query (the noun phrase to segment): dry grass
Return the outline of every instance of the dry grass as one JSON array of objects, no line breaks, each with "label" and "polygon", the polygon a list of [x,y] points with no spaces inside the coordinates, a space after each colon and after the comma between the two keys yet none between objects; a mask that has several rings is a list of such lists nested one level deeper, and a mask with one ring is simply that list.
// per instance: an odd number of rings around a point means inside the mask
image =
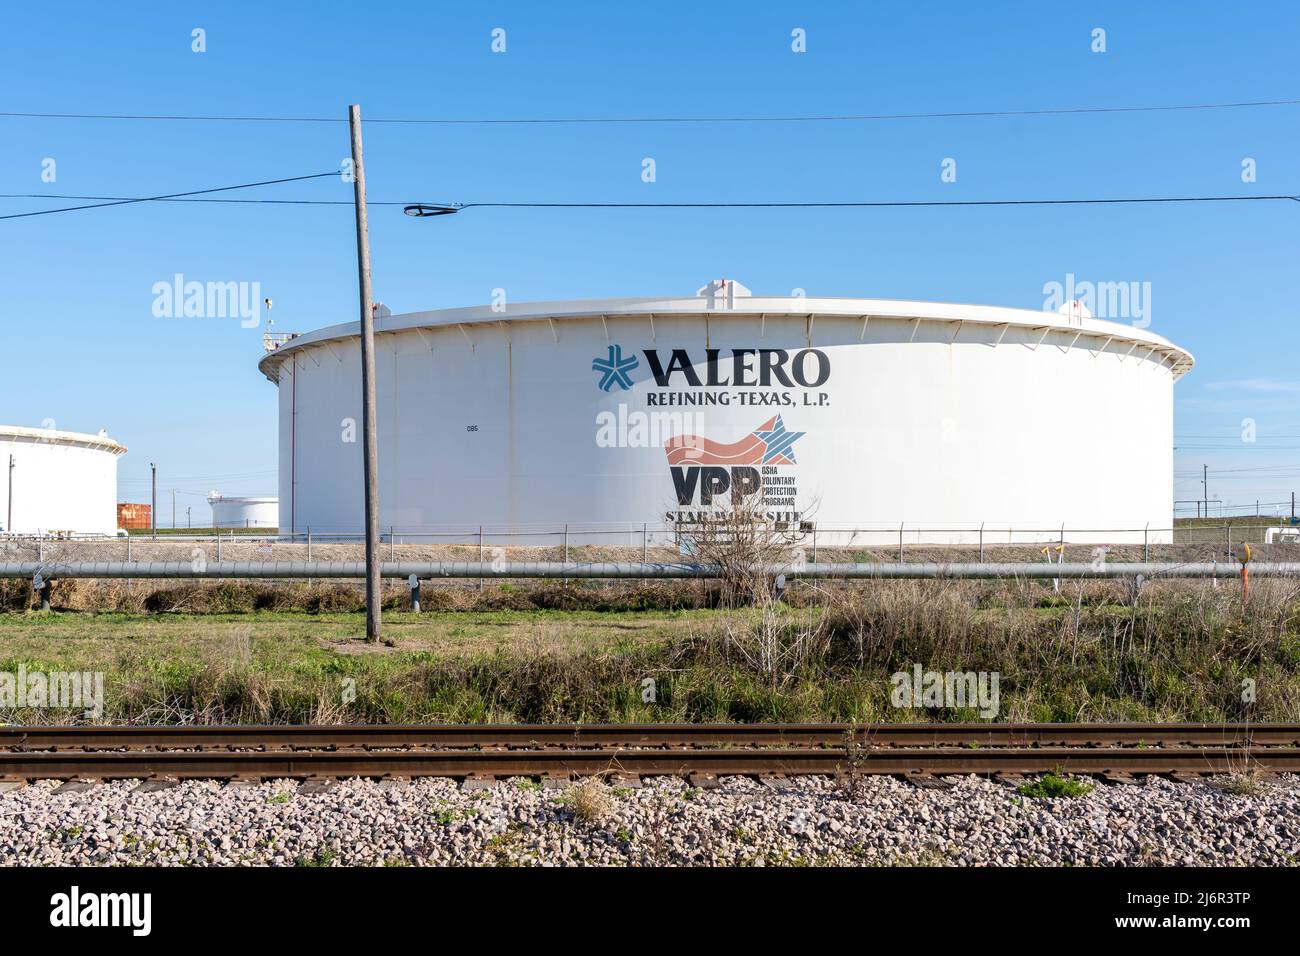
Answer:
[{"label": "dry grass", "polygon": [[[117,612],[135,614],[230,614],[257,611],[302,611],[308,613],[358,613],[364,610],[364,588],[360,582],[129,580],[62,579],[54,582],[52,606],[57,611]],[[706,581],[670,581],[584,582],[566,585],[559,582],[529,581],[521,583],[491,583],[481,589],[463,583],[427,582],[422,586],[422,606],[425,611],[578,610],[610,611],[713,607],[718,601],[718,588]],[[0,612],[33,610],[40,603],[27,580],[0,579]],[[381,593],[385,612],[410,609],[409,592],[402,583],[383,581]]]},{"label": "dry grass", "polygon": [[[104,670],[108,720],[285,722],[324,721],[871,721],[975,719],[971,712],[897,710],[889,704],[889,676],[919,663],[928,670],[989,671],[1001,674],[1001,720],[1084,720],[1300,721],[1300,594],[1291,582],[1260,580],[1244,606],[1234,584],[1156,582],[1135,595],[1124,582],[1063,583],[1061,594],[1038,582],[869,582],[792,588],[785,603],[767,601],[754,608],[679,610],[537,610],[537,605],[636,606],[645,596],[634,589],[539,589],[535,592],[484,591],[483,603],[526,599],[529,610],[462,610],[386,614],[385,632],[396,639],[396,648],[363,644],[360,613],[265,611],[224,614],[0,613],[0,668]],[[655,682],[652,700],[642,695],[647,678]],[[1244,681],[1253,682],[1254,702],[1242,693]],[[353,681],[355,698],[344,695],[345,681]]]},{"label": "dry grass", "polygon": [[1233,772],[1210,779],[1211,785],[1226,792],[1240,796],[1256,796],[1268,789],[1269,785],[1265,775],[1254,769],[1241,772]]},{"label": "dry grass", "polygon": [[608,787],[599,776],[590,776],[562,792],[560,801],[573,815],[576,820],[588,825],[597,825],[613,813],[614,801]]}]

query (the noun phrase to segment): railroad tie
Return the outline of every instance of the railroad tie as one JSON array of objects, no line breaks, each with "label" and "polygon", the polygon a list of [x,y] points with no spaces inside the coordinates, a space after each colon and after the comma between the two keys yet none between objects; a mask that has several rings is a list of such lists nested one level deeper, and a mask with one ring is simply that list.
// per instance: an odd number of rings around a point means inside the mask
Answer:
[{"label": "railroad tie", "polygon": [[1110,785],[1133,786],[1140,785],[1141,782],[1131,774],[1119,772],[1109,772],[1109,771],[1097,775],[1100,780],[1105,783]]},{"label": "railroad tie", "polygon": [[918,773],[904,775],[904,779],[913,786],[924,789],[951,789],[955,784],[952,780],[930,774]]}]

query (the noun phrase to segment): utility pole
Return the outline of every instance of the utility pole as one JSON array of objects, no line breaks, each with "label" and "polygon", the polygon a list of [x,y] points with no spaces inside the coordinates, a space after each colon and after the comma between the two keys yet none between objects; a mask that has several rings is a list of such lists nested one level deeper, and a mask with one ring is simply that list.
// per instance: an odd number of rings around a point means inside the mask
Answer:
[{"label": "utility pole", "polygon": [[157,513],[156,482],[156,464],[151,461],[151,515],[152,537],[156,541],[157,531]]},{"label": "utility pole", "polygon": [[377,424],[375,390],[374,334],[369,245],[360,110],[359,105],[349,105],[349,120],[354,183],[354,201],[357,241],[362,369],[363,435],[363,468],[365,503],[366,575],[366,639],[371,642],[379,640],[381,627],[377,463]]}]

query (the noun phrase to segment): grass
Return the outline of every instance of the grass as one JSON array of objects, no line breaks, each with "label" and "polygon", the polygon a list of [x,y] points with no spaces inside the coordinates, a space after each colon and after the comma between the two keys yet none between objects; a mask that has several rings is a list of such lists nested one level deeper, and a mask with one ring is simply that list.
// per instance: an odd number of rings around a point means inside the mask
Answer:
[{"label": "grass", "polygon": [[566,789],[561,796],[560,803],[571,811],[575,819],[589,825],[597,825],[613,811],[613,800],[609,789],[600,777],[592,776],[584,779],[579,783]]},{"label": "grass", "polygon": [[1093,789],[1093,785],[1084,783],[1074,778],[1066,778],[1053,774],[1047,774],[1038,780],[1021,785],[1017,790],[1021,795],[1033,798],[1072,798],[1084,795]]},{"label": "grass", "polygon": [[[314,614],[364,612],[364,589],[357,581],[285,582],[233,580],[213,581],[157,581],[62,579],[54,581],[52,605],[55,610],[88,612],[225,614],[261,611],[299,611]],[[635,611],[691,609],[718,605],[717,588],[706,582],[630,582],[614,588],[595,581],[571,586],[549,581],[523,588],[504,582],[481,590],[456,584],[440,586],[431,582],[421,590],[424,611]],[[0,611],[32,611],[37,601],[29,580],[0,578]],[[409,610],[409,595],[404,585],[386,579],[381,590],[384,611]]]},{"label": "grass", "polygon": [[1256,796],[1268,789],[1269,785],[1264,775],[1256,769],[1235,771],[1214,779],[1211,784],[1226,792],[1240,796]]},{"label": "grass", "polygon": [[[890,705],[890,675],[918,663],[928,670],[991,671],[1001,674],[999,719],[1030,721],[1127,720],[1173,721],[1300,720],[1300,592],[1286,582],[1261,580],[1244,606],[1235,588],[1190,582],[1154,582],[1135,597],[1123,582],[1066,583],[1060,595],[1035,582],[890,582],[791,594],[796,605],[731,611],[708,607],[642,608],[647,593],[636,589],[489,589],[462,610],[386,611],[384,627],[394,647],[363,643],[363,615],[352,611],[259,610],[236,613],[0,612],[0,671],[104,671],[107,722],[682,722],[974,720],[974,710],[899,710]],[[71,721],[71,712],[0,711],[0,720],[27,723]],[[1254,703],[1243,702],[1243,680],[1258,688]],[[643,699],[644,679],[654,679],[654,700]],[[526,604],[518,610],[493,606],[506,601]]]},{"label": "grass", "polygon": [[313,855],[301,857],[295,862],[295,866],[302,867],[329,867],[337,859],[338,855],[335,850],[327,848],[320,848]]}]

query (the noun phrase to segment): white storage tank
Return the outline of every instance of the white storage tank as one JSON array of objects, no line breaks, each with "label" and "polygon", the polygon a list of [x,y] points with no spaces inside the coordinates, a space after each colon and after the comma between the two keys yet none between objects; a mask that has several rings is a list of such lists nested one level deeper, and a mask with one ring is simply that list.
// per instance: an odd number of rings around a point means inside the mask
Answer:
[{"label": "white storage tank", "polygon": [[[910,541],[959,543],[1008,538],[1054,540],[1063,524],[1072,541],[1143,541],[1172,537],[1172,384],[1193,365],[1189,353],[1146,329],[1094,319],[1081,309],[1047,312],[987,306],[865,299],[754,297],[733,281],[716,280],[693,296],[529,303],[382,316],[376,322],[380,522],[384,532],[474,528],[551,535],[568,524],[570,540],[637,544],[643,523],[652,530],[697,519],[738,488],[759,492],[773,519],[815,525],[825,543],[897,544],[902,524]],[[360,345],[357,322],[295,336],[264,356],[259,367],[279,388],[281,532],[363,530]],[[597,532],[631,530],[625,540]]]},{"label": "white storage tank", "polygon": [[213,510],[212,526],[217,529],[256,528],[274,529],[278,527],[278,499],[274,496],[247,496],[243,497],[223,496],[214,490],[210,492],[207,499]]},{"label": "white storage tank", "polygon": [[43,428],[0,425],[0,526],[5,532],[17,534],[91,534],[114,535],[117,530],[117,458],[128,450],[101,431],[94,435]]}]

